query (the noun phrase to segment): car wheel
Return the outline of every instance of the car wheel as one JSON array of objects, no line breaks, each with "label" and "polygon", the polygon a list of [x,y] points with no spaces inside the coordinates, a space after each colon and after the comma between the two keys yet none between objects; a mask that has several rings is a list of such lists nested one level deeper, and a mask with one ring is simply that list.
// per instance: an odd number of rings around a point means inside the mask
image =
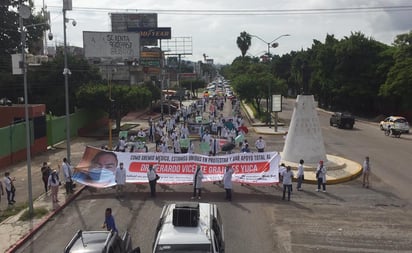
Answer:
[{"label": "car wheel", "polygon": [[330,126],[333,126],[333,124],[331,120],[330,122]]},{"label": "car wheel", "polygon": [[384,130],[383,125],[380,125],[380,130]]}]

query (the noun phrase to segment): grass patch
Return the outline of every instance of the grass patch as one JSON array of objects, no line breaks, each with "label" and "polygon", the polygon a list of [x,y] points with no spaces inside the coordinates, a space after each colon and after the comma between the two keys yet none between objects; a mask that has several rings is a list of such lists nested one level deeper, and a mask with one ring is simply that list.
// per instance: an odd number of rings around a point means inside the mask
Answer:
[{"label": "grass patch", "polygon": [[123,124],[122,126],[121,124],[120,130],[122,131],[126,131],[136,127],[140,125],[138,124]]},{"label": "grass patch", "polygon": [[9,205],[7,209],[3,210],[0,211],[0,222],[4,221],[6,219],[11,216],[13,216],[17,214],[26,208],[27,208],[27,205],[25,204],[20,204],[18,205],[14,205],[10,206]]},{"label": "grass patch", "polygon": [[[48,209],[44,207],[40,207],[38,208],[34,208],[33,211],[33,218],[40,218],[49,213]],[[24,221],[30,220],[29,209],[28,209],[23,212],[24,213],[20,216],[19,220]]]}]

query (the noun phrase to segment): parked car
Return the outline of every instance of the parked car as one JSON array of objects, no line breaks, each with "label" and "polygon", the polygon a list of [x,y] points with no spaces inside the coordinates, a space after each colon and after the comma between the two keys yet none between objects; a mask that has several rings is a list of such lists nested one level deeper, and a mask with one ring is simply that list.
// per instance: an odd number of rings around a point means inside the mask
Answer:
[{"label": "parked car", "polygon": [[184,252],[201,252],[220,253],[224,252],[225,245],[224,240],[224,233],[222,220],[216,205],[209,203],[187,202],[166,204],[163,208],[156,230],[153,246],[153,253]]},{"label": "parked car", "polygon": [[380,129],[383,130],[387,130],[392,128],[395,129],[399,130],[403,133],[409,133],[410,129],[409,123],[408,122],[404,117],[398,116],[391,116],[384,119],[384,120],[380,122]]},{"label": "parked car", "polygon": [[131,238],[128,232],[125,232],[121,238],[118,233],[113,231],[85,231],[79,230],[74,236],[65,248],[64,251],[66,253],[136,253],[140,252],[140,248],[138,247],[133,250],[132,245]]},{"label": "parked car", "polygon": [[336,126],[340,128],[354,129],[353,128],[355,122],[355,119],[353,115],[351,113],[343,112],[336,112],[331,116],[330,121],[330,126]]}]

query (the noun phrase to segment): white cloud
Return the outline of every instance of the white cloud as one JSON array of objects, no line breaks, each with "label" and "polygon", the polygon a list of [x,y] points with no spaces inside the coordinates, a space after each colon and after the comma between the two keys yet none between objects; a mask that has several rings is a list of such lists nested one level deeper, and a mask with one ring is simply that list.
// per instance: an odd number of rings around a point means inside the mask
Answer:
[{"label": "white cloud", "polygon": [[[365,10],[359,11],[354,10],[346,12],[339,10],[328,14],[320,10],[310,13],[300,11],[298,15],[290,10],[315,9],[374,7],[379,6],[411,6],[410,0],[395,0],[391,1],[381,0],[374,1],[366,0],[276,0],[256,0],[252,1],[238,0],[198,0],[194,1],[184,0],[160,0],[156,1],[142,0],[137,1],[123,0],[73,0],[73,11],[68,11],[66,16],[76,19],[77,27],[68,26],[67,35],[69,44],[73,45],[82,46],[82,31],[110,31],[110,20],[108,12],[135,12],[139,10],[175,10],[171,13],[158,12],[158,26],[163,27],[172,27],[172,37],[181,36],[189,36],[193,38],[193,56],[186,58],[194,61],[203,60],[203,53],[207,54],[218,63],[229,63],[241,53],[236,44],[236,39],[243,30],[256,35],[269,42],[281,34],[291,34],[291,37],[283,37],[279,39],[279,48],[271,49],[271,53],[282,54],[307,48],[311,46],[314,38],[323,42],[327,34],[333,34],[339,39],[359,30],[367,36],[388,44],[392,43],[396,34],[405,33],[412,29],[411,8],[406,11],[393,11],[383,10],[369,11]],[[176,10],[289,10],[284,14],[260,15],[218,15],[178,14]],[[52,31],[57,41],[61,42],[63,38],[61,8],[63,0],[44,0],[51,12],[52,24]],[[267,45],[253,37],[249,53],[253,55],[260,54],[267,49]],[[42,0],[34,0],[36,7],[41,8]]]}]

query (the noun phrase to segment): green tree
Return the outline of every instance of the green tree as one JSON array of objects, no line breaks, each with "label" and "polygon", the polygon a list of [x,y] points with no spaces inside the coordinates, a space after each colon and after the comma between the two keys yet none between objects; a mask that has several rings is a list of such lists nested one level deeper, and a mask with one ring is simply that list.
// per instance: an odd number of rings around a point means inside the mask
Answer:
[{"label": "green tree", "polygon": [[77,90],[76,95],[79,107],[102,109],[109,113],[112,107],[112,103],[109,98],[109,88],[111,95],[111,99],[114,100],[115,108],[116,129],[120,130],[121,118],[131,111],[146,108],[149,106],[153,98],[151,92],[145,87],[118,85],[114,84],[110,87],[104,84],[87,84],[82,86]]},{"label": "green tree", "polygon": [[[45,103],[47,110],[56,115],[65,115],[65,81],[62,72],[64,68],[64,58],[62,52],[60,51],[53,60],[36,67],[30,67],[28,72],[29,100],[30,103]],[[76,57],[68,53],[68,65],[71,72],[69,76],[69,111],[72,112],[77,105],[76,96],[77,89],[81,86],[88,83],[97,83],[101,82],[101,77],[98,71],[98,69],[91,65],[82,57]]]},{"label": "green tree", "polygon": [[[0,7],[0,85],[0,93],[1,93],[14,101],[18,97],[23,96],[22,92],[17,94],[15,91],[16,87],[22,86],[23,80],[22,76],[12,75],[11,71],[12,67],[11,58],[11,54],[21,53],[21,35],[19,27],[19,14],[17,10],[20,2],[29,6],[32,7],[33,5],[32,1],[6,0],[2,0]],[[28,28],[25,28],[26,32],[26,43],[28,50],[25,50],[29,53],[37,52],[33,49],[35,49],[42,37],[43,30],[48,29],[48,26],[41,25],[37,26],[33,26],[33,24],[43,23],[44,19],[39,13],[33,13],[29,18],[24,20],[24,25]]]},{"label": "green tree", "polygon": [[198,79],[194,79],[190,80],[184,80],[180,82],[181,86],[186,89],[191,91],[192,96],[196,96],[198,88],[199,89],[204,88],[206,84],[204,80]]},{"label": "green tree", "polygon": [[412,49],[412,30],[408,33],[398,35],[394,42],[395,49],[394,56],[395,63],[390,69],[385,83],[380,87],[379,94],[386,99],[388,105],[388,110],[396,111],[400,112],[405,111],[410,111],[412,108],[411,96],[412,97]]},{"label": "green tree", "polygon": [[245,57],[246,54],[251,45],[251,36],[246,32],[244,31],[239,34],[241,35],[237,37],[237,42],[236,40],[237,45],[241,52],[241,56],[244,57]]}]

